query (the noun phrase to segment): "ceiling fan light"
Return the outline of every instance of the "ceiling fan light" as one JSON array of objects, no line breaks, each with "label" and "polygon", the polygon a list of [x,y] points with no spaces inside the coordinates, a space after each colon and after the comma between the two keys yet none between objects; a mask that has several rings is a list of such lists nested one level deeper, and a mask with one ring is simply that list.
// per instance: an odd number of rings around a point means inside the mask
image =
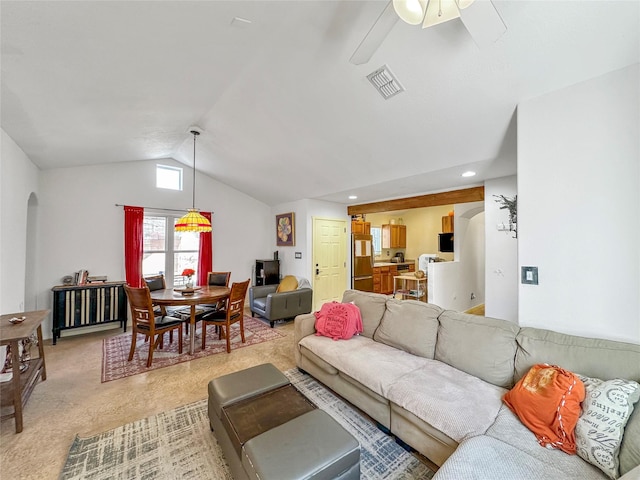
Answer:
[{"label": "ceiling fan light", "polygon": [[456,0],[432,0],[428,3],[422,29],[426,28],[455,19],[460,17],[460,12]]},{"label": "ceiling fan light", "polygon": [[393,0],[393,6],[396,13],[402,20],[411,25],[418,25],[423,21],[427,5],[427,0]]},{"label": "ceiling fan light", "polygon": [[474,4],[474,0],[457,0],[458,8],[461,10],[466,8],[472,4],[473,2]]}]

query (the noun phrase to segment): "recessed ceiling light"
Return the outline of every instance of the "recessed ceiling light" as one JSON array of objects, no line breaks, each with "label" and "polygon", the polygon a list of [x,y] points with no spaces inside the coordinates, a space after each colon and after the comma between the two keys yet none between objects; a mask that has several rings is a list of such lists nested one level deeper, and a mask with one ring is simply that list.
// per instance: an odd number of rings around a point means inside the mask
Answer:
[{"label": "recessed ceiling light", "polygon": [[476,172],[472,171],[467,171],[463,173],[460,175],[463,177],[471,177],[476,175]]},{"label": "recessed ceiling light", "polygon": [[355,195],[350,195],[349,194],[348,199],[353,200],[357,199],[358,197]]}]

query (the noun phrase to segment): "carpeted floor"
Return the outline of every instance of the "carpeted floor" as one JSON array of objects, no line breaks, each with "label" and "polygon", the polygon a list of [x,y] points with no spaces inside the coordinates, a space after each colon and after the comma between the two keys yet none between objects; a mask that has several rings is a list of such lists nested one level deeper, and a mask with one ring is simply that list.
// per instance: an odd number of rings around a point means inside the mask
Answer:
[{"label": "carpeted floor", "polygon": [[[151,367],[146,367],[149,344],[142,335],[138,335],[134,357],[130,363],[128,357],[131,344],[131,333],[126,333],[112,337],[103,340],[102,377],[102,383],[161,368],[223,352],[226,354],[226,339],[219,340],[212,326],[207,328],[206,350],[201,350],[200,324],[197,324],[195,348],[194,355],[188,355],[189,335],[183,334],[183,353],[179,355],[177,337],[174,331],[174,342],[168,343],[169,335],[165,333],[164,346],[163,350],[155,350]],[[255,318],[245,315],[244,319],[245,343],[241,342],[239,327],[237,323],[231,326],[231,350],[283,337],[278,330]]]},{"label": "carpeted floor", "polygon": [[[95,480],[145,478],[157,480],[179,479],[183,480],[232,479],[223,455],[210,427],[207,412],[207,399],[119,427],[113,430],[87,438],[76,437],[60,476],[62,480]],[[326,411],[357,439],[361,446],[361,479],[430,479],[434,473],[413,455],[403,449],[356,410],[313,379],[293,369],[285,372],[295,386],[320,408]]]}]

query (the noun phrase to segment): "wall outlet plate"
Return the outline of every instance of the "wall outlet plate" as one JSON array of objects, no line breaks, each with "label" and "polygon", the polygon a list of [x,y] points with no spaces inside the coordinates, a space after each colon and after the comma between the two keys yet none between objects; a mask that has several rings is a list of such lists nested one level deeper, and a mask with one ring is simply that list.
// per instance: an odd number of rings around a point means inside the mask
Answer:
[{"label": "wall outlet plate", "polygon": [[538,267],[532,266],[521,266],[521,283],[523,284],[538,285]]}]

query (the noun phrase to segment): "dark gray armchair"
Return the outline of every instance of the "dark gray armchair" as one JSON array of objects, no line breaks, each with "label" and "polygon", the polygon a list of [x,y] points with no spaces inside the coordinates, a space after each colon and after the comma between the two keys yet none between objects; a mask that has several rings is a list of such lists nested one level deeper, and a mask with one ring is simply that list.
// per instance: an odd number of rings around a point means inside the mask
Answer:
[{"label": "dark gray armchair", "polygon": [[257,314],[270,322],[272,329],[276,320],[292,318],[298,315],[303,314],[311,313],[312,309],[312,288],[301,288],[293,291],[276,293],[278,285],[265,285],[263,286],[254,286],[249,288],[249,305],[253,317]]}]

